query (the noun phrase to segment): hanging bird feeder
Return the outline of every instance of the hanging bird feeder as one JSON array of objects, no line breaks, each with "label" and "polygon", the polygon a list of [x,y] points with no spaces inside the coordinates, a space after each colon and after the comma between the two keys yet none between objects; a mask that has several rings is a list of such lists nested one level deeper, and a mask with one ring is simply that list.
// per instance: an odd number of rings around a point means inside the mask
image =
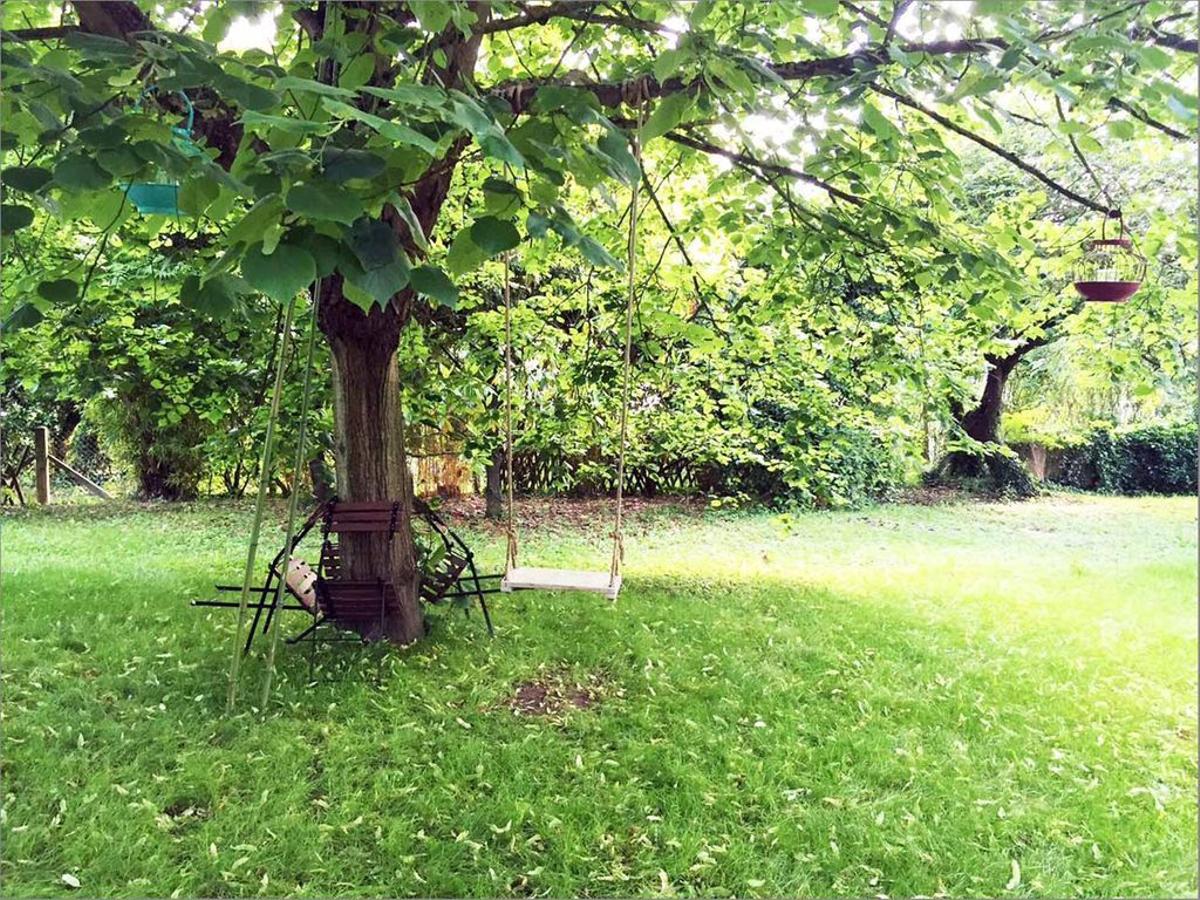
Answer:
[{"label": "hanging bird feeder", "polygon": [[[1146,273],[1147,261],[1137,250],[1131,238],[1126,237],[1123,220],[1119,210],[1114,209],[1109,211],[1102,225],[1101,238],[1089,241],[1083,254],[1074,265],[1072,275],[1074,287],[1085,300],[1095,302],[1123,303],[1133,296],[1141,286]],[[1107,219],[1116,219],[1119,224],[1119,236],[1114,238],[1106,237]]]},{"label": "hanging bird feeder", "polygon": [[[133,183],[123,186],[129,199],[140,213],[179,216],[179,183],[175,180],[166,181]],[[186,126],[172,126],[172,142],[176,149],[186,157],[197,157],[203,152],[192,142],[192,130],[194,122],[194,108],[189,98],[182,92],[177,92],[183,101],[187,111]],[[155,90],[152,86],[145,93]]]}]

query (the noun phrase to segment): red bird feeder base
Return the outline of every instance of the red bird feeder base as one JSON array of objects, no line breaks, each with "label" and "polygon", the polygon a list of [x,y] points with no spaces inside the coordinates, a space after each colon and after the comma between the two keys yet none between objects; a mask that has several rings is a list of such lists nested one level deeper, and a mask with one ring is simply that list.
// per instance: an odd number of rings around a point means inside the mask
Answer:
[{"label": "red bird feeder base", "polygon": [[1085,300],[1093,302],[1123,303],[1133,296],[1141,286],[1141,281],[1077,281],[1073,284],[1077,291]]},{"label": "red bird feeder base", "polygon": [[1101,239],[1089,241],[1083,254],[1073,267],[1072,280],[1077,291],[1084,299],[1091,302],[1122,303],[1130,299],[1140,288],[1146,272],[1146,260],[1135,248],[1131,239],[1125,236],[1123,221],[1120,210],[1109,210],[1106,218],[1114,218],[1120,222],[1120,237],[1108,239],[1105,233],[1106,220],[1102,224]]}]

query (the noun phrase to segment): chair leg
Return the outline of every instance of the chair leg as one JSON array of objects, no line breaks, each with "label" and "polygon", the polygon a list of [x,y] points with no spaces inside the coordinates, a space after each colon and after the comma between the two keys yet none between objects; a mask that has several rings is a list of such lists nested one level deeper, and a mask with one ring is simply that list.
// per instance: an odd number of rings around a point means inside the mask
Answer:
[{"label": "chair leg", "polygon": [[480,579],[473,558],[468,557],[468,562],[476,594],[480,603],[482,615],[483,615],[489,636],[494,638],[494,631],[486,601],[483,593]]},{"label": "chair leg", "polygon": [[314,623],[295,636],[286,640],[289,645],[295,644],[303,640],[313,633],[324,621],[323,617],[315,619]]}]

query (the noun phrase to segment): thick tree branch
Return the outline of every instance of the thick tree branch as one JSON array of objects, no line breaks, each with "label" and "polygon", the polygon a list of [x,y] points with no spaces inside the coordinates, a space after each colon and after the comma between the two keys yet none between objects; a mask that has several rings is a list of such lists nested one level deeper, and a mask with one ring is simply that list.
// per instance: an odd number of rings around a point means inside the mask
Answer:
[{"label": "thick tree branch", "polygon": [[1152,28],[1136,28],[1130,35],[1135,39],[1148,40],[1154,44],[1176,50],[1195,54],[1200,52],[1200,41],[1196,38],[1165,32]]},{"label": "thick tree branch", "polygon": [[9,30],[2,31],[4,40],[21,41],[40,41],[58,39],[66,36],[79,30],[78,26],[70,25],[41,27]]},{"label": "thick tree branch", "polygon": [[1108,104],[1111,108],[1121,109],[1140,121],[1178,140],[1192,140],[1195,135],[1189,135],[1151,117],[1140,109],[1118,98],[1114,97],[1109,99]]},{"label": "thick tree branch", "polygon": [[1094,201],[1076,192],[1056,181],[1044,172],[1003,147],[988,139],[971,131],[909,97],[884,86],[872,83],[871,88],[875,91],[919,112],[946,128],[984,147],[1040,181],[1053,190],[1087,208],[1100,212],[1108,212],[1108,206]]},{"label": "thick tree branch", "polygon": [[93,0],[72,0],[72,4],[78,18],[80,30],[89,33],[129,41],[133,33],[149,30],[153,27],[149,18],[134,0],[104,0],[100,2]]},{"label": "thick tree branch", "polygon": [[[699,77],[685,81],[679,78],[670,78],[660,82],[651,74],[647,73],[631,79],[618,82],[581,82],[571,85],[594,94],[603,106],[613,108],[682,92],[695,93],[705,88],[705,81]],[[845,55],[796,61],[767,63],[766,68],[783,81],[802,81],[816,77],[849,76],[859,69],[882,66],[890,61],[885,49],[876,47]],[[909,43],[902,46],[905,53],[937,56],[971,54],[1006,48],[1008,43],[999,38]],[[561,83],[537,78],[497,85],[489,90],[491,94],[507,103],[515,115],[527,111],[540,86]]]}]

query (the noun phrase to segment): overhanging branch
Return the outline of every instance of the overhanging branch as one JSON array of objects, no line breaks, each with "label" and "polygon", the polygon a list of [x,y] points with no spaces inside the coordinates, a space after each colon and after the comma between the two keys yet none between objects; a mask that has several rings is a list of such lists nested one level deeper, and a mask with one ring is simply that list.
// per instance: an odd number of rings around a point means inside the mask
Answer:
[{"label": "overhanging branch", "polygon": [[[569,85],[593,94],[603,106],[613,108],[682,92],[694,93],[706,88],[702,76],[690,79],[670,78],[660,82],[650,72],[637,77],[617,82],[579,82]],[[877,46],[845,55],[786,62],[772,62],[763,64],[778,78],[785,81],[802,81],[817,77],[848,76],[860,69],[882,66],[891,60],[885,49]],[[1008,45],[1002,38],[909,43],[902,46],[904,52],[916,55],[924,54],[934,56],[971,54],[1005,49]],[[562,82],[550,80],[529,79],[498,85],[487,91],[493,96],[507,103],[515,115],[527,111],[540,87]]]},{"label": "overhanging branch", "polygon": [[870,87],[876,92],[889,97],[901,104],[917,111],[946,128],[980,145],[1004,159],[1060,194],[1087,208],[1103,213],[1108,211],[1108,207],[1090,199],[1074,191],[1052,178],[1044,172],[998,144],[960,125],[943,115],[923,105],[911,98],[874,82]]}]

